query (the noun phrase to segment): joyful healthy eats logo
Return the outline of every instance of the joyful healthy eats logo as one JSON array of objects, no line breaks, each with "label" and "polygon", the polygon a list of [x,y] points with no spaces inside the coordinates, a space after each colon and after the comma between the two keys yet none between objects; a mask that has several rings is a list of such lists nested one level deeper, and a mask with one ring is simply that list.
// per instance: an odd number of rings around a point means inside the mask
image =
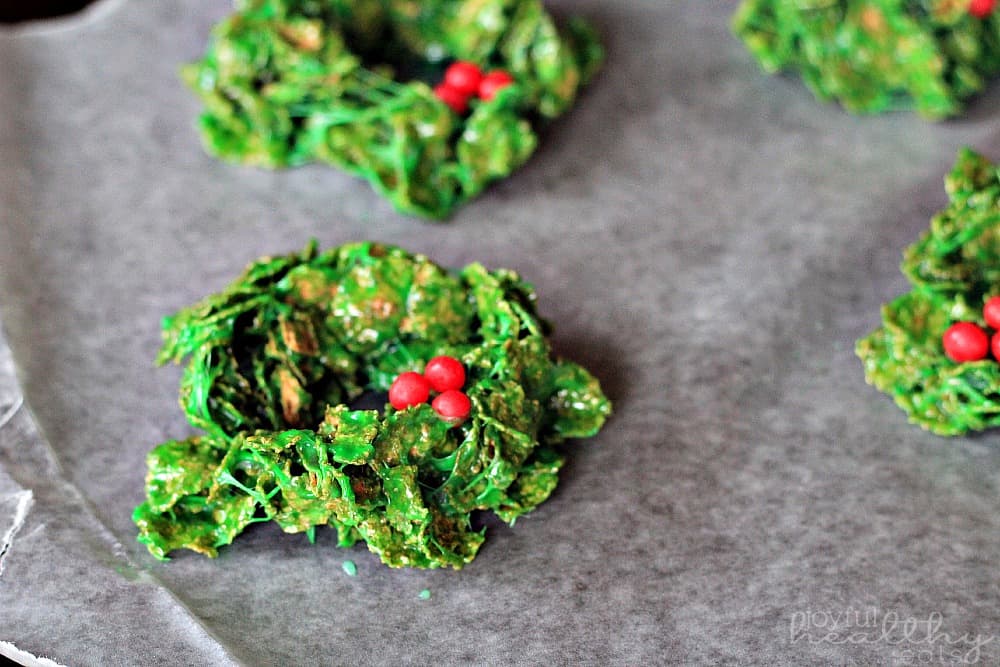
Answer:
[{"label": "joyful healthy eats logo", "polygon": [[846,645],[881,645],[891,649],[891,665],[969,665],[980,664],[984,648],[997,640],[995,635],[949,632],[944,629],[944,619],[941,613],[933,612],[924,617],[904,617],[893,611],[884,612],[876,607],[858,608],[851,607],[834,611],[799,611],[792,614],[789,627],[791,643],[807,642],[811,644]]}]

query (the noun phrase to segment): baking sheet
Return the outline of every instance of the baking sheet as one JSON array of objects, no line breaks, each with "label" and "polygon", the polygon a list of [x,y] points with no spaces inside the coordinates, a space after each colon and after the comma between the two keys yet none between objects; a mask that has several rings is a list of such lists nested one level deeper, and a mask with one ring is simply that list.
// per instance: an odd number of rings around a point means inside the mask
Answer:
[{"label": "baking sheet", "polygon": [[[560,664],[905,664],[918,658],[1000,664],[1000,448],[996,434],[942,440],[908,425],[889,399],[865,386],[852,342],[877,325],[879,304],[907,288],[897,268],[900,252],[946,201],[940,181],[963,143],[1000,160],[1000,86],[993,85],[960,120],[932,125],[906,114],[860,119],[815,102],[794,77],[764,77],[726,28],[735,1],[564,0],[547,3],[559,14],[581,13],[600,27],[609,51],[608,63],[574,111],[549,129],[530,164],[440,225],[399,216],[363,182],[321,166],[276,173],[219,164],[201,152],[193,124],[199,106],[175,76],[178,66],[202,53],[210,26],[230,10],[224,0],[102,3],[81,18],[0,31],[0,312],[9,349],[0,343],[0,538],[7,534],[0,576],[0,655],[44,656],[64,665],[163,664],[549,663]],[[159,564],[135,541],[130,509],[141,500],[145,453],[156,443],[190,433],[176,404],[178,368],[153,369],[161,317],[225,285],[250,259],[303,247],[314,236],[324,247],[365,238],[398,244],[454,268],[473,261],[518,270],[536,286],[559,352],[592,369],[616,405],[615,415],[598,437],[577,443],[554,498],[512,527],[492,524],[480,557],[462,571],[390,571],[362,547],[338,550],[332,531],[318,531],[316,545],[267,525],[253,526],[215,561],[187,552]],[[340,568],[348,558],[358,564],[355,578]]]}]

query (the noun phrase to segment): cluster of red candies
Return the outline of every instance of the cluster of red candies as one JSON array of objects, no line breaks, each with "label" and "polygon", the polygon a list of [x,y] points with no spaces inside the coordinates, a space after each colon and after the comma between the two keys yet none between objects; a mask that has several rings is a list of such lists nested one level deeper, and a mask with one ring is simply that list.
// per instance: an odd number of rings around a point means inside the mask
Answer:
[{"label": "cluster of red candies", "polygon": [[997,0],[971,0],[969,7],[969,13],[975,17],[982,19],[988,17],[994,10],[996,8]]},{"label": "cluster of red candies", "polygon": [[958,322],[950,326],[943,335],[942,340],[945,353],[950,359],[956,362],[965,362],[983,360],[991,351],[994,359],[1000,360],[1000,296],[995,296],[987,300],[983,309],[984,318],[988,326],[994,330],[992,337],[981,327],[977,324],[972,322]]},{"label": "cluster of red candies", "polygon": [[470,99],[475,96],[483,100],[491,100],[499,90],[511,84],[514,80],[512,76],[503,70],[494,70],[484,74],[479,67],[469,61],[456,61],[446,69],[443,82],[437,85],[434,89],[435,95],[458,114],[467,113]]},{"label": "cluster of red candies", "polygon": [[461,391],[465,383],[465,370],[461,362],[451,356],[437,356],[428,361],[423,374],[415,372],[404,372],[395,379],[389,389],[388,396],[390,404],[397,410],[402,410],[415,405],[426,403],[432,390],[439,393],[431,402],[431,406],[440,417],[450,422],[459,423],[467,418],[471,410],[471,402],[467,395]]}]

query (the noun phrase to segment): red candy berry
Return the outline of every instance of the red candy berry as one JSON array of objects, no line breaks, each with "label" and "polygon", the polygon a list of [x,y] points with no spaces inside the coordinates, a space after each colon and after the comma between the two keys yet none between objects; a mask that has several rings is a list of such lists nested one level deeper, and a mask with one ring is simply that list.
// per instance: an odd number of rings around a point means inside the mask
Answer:
[{"label": "red candy berry", "polygon": [[984,330],[973,322],[959,322],[950,326],[943,336],[942,341],[946,355],[952,360],[959,363],[984,359],[989,351],[990,345],[989,338]]},{"label": "red candy berry", "polygon": [[478,94],[480,98],[487,101],[493,99],[497,91],[513,83],[514,79],[507,72],[500,70],[496,70],[486,74],[482,79],[478,88]]},{"label": "red candy berry", "polygon": [[450,86],[445,83],[441,83],[434,87],[434,94],[440,99],[456,113],[461,115],[465,113],[468,109],[469,96]]},{"label": "red candy berry", "polygon": [[424,376],[434,391],[443,392],[450,390],[460,390],[465,384],[465,371],[463,365],[455,357],[445,356],[437,356],[427,362],[424,372]]},{"label": "red candy berry", "polygon": [[969,6],[969,13],[975,17],[981,19],[988,17],[994,10],[996,6],[996,0],[972,0]]},{"label": "red candy berry", "polygon": [[1000,296],[993,296],[984,303],[983,314],[985,320],[988,326],[996,330],[1000,330]]},{"label": "red candy berry", "polygon": [[404,372],[397,377],[389,388],[388,396],[390,404],[397,410],[402,410],[414,405],[425,403],[429,397],[430,385],[424,376],[415,372]]},{"label": "red candy berry", "polygon": [[446,70],[444,74],[444,84],[461,93],[468,97],[477,93],[483,74],[479,67],[470,62],[464,61],[457,61],[450,65]]},{"label": "red candy berry", "polygon": [[991,351],[993,355],[994,359],[1000,359],[1000,333],[996,333],[992,336],[991,343]]},{"label": "red candy berry", "polygon": [[466,419],[470,413],[471,409],[471,403],[467,395],[460,391],[452,389],[442,393],[433,400],[431,405],[434,410],[445,420],[458,423]]}]

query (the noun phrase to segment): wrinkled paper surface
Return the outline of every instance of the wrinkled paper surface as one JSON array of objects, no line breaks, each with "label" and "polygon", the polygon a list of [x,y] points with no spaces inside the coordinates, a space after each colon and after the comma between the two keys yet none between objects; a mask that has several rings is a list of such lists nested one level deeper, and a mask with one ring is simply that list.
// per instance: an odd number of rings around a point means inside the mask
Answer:
[{"label": "wrinkled paper surface", "polygon": [[[211,25],[229,11],[225,0],[107,1],[82,17],[0,31],[0,313],[5,339],[0,346],[0,655],[40,655],[62,665],[491,664],[905,664],[905,650],[1000,661],[1000,435],[943,440],[909,425],[890,400],[865,385],[852,343],[877,325],[879,305],[907,288],[897,269],[901,252],[946,202],[941,180],[962,143],[1000,159],[1000,86],[994,84],[959,121],[931,125],[908,113],[860,119],[819,103],[793,77],[765,77],[727,29],[734,1],[552,1],[556,14],[581,13],[601,28],[609,62],[574,110],[545,132],[538,152],[525,167],[440,226],[400,216],[361,181],[322,166],[276,173],[221,164],[204,155],[193,127],[199,104],[177,79],[178,66],[202,53]],[[338,550],[332,531],[318,530],[316,545],[267,525],[253,526],[214,561],[186,551],[161,564],[136,543],[130,512],[143,497],[144,456],[156,443],[191,433],[176,403],[179,368],[154,369],[161,317],[223,286],[256,256],[298,250],[314,235],[324,248],[360,238],[395,243],[453,268],[474,261],[518,270],[538,288],[541,312],[556,324],[555,347],[599,376],[617,411],[598,437],[575,444],[554,498],[511,528],[493,521],[480,556],[462,571],[390,571],[362,547]],[[937,631],[905,635],[906,618]],[[355,578],[341,568],[347,559],[358,564]]]}]

